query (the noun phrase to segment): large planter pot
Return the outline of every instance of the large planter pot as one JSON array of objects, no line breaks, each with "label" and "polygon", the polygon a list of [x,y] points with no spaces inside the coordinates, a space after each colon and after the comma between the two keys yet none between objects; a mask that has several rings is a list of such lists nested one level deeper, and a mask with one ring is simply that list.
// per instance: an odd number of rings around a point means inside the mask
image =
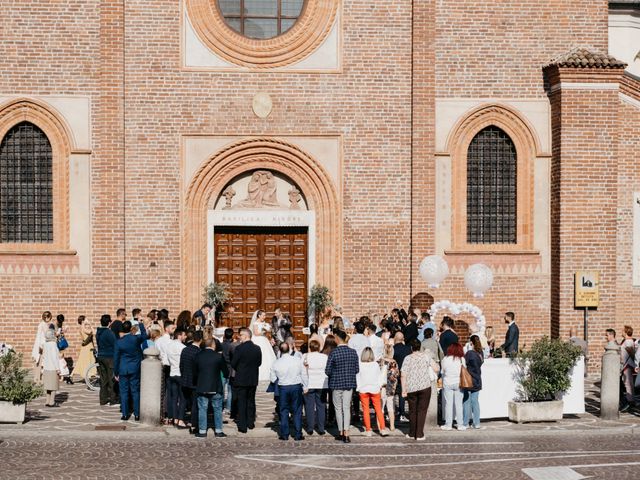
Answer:
[{"label": "large planter pot", "polygon": [[25,418],[26,404],[15,404],[11,402],[0,400],[0,423],[23,423]]},{"label": "large planter pot", "polygon": [[508,403],[508,416],[509,420],[517,423],[532,422],[555,421],[563,419],[563,400],[556,401],[534,402],[514,402],[512,401]]}]

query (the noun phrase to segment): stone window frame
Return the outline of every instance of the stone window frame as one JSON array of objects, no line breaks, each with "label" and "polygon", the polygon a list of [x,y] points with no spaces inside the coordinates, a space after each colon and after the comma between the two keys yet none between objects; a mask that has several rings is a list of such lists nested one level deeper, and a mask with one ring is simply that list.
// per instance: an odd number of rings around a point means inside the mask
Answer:
[{"label": "stone window frame", "polygon": [[69,160],[71,152],[71,136],[69,128],[57,112],[43,103],[32,99],[19,98],[10,101],[0,106],[0,139],[4,138],[13,127],[22,122],[30,122],[42,130],[49,140],[52,150],[52,178],[53,186],[52,190],[53,220],[53,241],[45,243],[0,243],[0,254],[32,254],[36,255],[51,254],[75,254],[69,247]]},{"label": "stone window frame", "polygon": [[[526,119],[512,107],[501,104],[486,104],[476,108],[462,117],[454,127],[447,141],[447,151],[451,154],[452,164],[452,244],[447,254],[504,254],[535,253],[533,246],[534,234],[533,230],[534,218],[533,211],[534,173],[533,168],[535,159],[541,150],[535,131]],[[470,143],[479,132],[490,126],[495,126],[503,130],[512,140],[516,148],[517,168],[517,216],[516,243],[500,243],[480,244],[467,242],[467,154]]]},{"label": "stone window frame", "polygon": [[270,39],[262,40],[249,38],[237,32],[227,25],[218,8],[217,1],[205,0],[184,0],[189,19],[197,35],[209,49],[230,63],[252,69],[261,70],[285,66],[296,62],[307,56],[320,46],[329,34],[336,18],[340,0],[306,0],[300,16],[295,24],[285,33]]}]

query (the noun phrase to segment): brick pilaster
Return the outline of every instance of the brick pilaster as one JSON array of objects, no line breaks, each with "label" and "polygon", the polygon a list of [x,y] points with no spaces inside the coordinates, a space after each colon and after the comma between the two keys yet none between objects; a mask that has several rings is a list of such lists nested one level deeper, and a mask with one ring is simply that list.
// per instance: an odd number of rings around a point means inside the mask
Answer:
[{"label": "brick pilaster", "polygon": [[575,326],[582,335],[584,310],[574,309],[574,273],[578,270],[596,270],[600,272],[600,307],[589,312],[590,369],[598,365],[605,329],[616,321],[616,247],[619,110],[618,85],[624,66],[605,56],[593,62],[587,54],[586,59],[555,62],[545,68],[552,110],[552,135],[553,143],[551,177],[551,334],[567,339],[570,326]]}]

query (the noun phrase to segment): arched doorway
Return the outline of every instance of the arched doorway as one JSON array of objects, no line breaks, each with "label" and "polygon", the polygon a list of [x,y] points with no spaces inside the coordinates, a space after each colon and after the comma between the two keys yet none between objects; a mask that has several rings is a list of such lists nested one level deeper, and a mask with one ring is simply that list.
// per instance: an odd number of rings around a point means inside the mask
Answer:
[{"label": "arched doorway", "polygon": [[233,295],[227,311],[222,314],[222,324],[235,328],[248,325],[253,312],[260,309],[270,314],[279,309],[284,313],[290,315],[295,331],[300,332],[305,325],[308,286],[313,284],[315,275],[315,216],[313,211],[308,210],[306,200],[298,187],[291,179],[280,173],[269,170],[259,169],[245,172],[232,180],[222,191],[213,209],[208,212],[208,230],[214,234],[209,239],[209,261],[208,282],[214,281],[228,284]]},{"label": "arched doorway", "polygon": [[224,281],[231,284],[238,303],[230,322],[236,327],[246,323],[255,308],[265,309],[270,316],[277,307],[289,310],[296,322],[295,331],[300,332],[303,326],[307,291],[316,282],[330,287],[336,299],[340,298],[339,270],[340,262],[340,207],[332,180],[316,161],[297,147],[277,139],[248,139],[229,145],[200,167],[191,182],[186,197],[186,206],[183,225],[183,294],[185,305],[191,308],[201,303],[204,286],[211,281]]}]

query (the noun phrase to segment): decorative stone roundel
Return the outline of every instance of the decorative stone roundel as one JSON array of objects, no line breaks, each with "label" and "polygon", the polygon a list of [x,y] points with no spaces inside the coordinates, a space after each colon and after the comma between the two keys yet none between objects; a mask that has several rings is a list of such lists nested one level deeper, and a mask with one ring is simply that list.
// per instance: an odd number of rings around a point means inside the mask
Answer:
[{"label": "decorative stone roundel", "polygon": [[216,0],[186,0],[186,8],[193,27],[202,41],[214,52],[229,62],[242,66],[257,68],[271,68],[288,65],[302,59],[318,47],[329,34],[337,12],[339,0],[306,0],[303,10],[293,27],[281,35],[265,40],[248,38],[229,27],[218,9]]}]

